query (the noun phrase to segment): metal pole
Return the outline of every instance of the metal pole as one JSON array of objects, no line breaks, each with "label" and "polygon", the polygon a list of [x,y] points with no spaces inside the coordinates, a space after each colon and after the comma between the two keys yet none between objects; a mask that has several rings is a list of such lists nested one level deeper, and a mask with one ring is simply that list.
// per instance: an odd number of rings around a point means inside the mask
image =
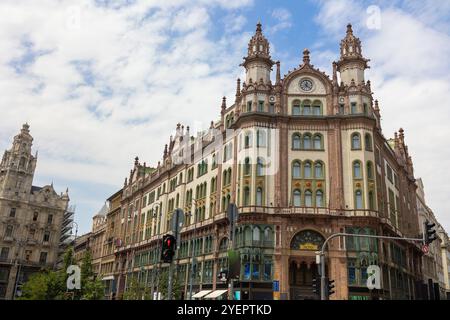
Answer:
[{"label": "metal pole", "polygon": [[[189,290],[189,300],[192,300],[193,286],[193,275],[194,271],[195,255],[195,251],[196,243],[195,239],[196,235],[196,220],[194,216],[194,225],[193,244],[193,248],[192,257],[191,270],[189,280],[190,284],[189,285],[190,289]],[[190,216],[192,219],[192,211],[191,209]],[[193,202],[196,206],[196,200],[193,200]]]},{"label": "metal pole", "polygon": [[327,290],[326,286],[325,267],[325,248],[328,242],[332,239],[336,237],[342,236],[347,237],[345,236],[359,237],[372,238],[381,239],[402,240],[409,241],[422,242],[425,240],[421,238],[407,238],[387,236],[367,235],[356,234],[342,233],[333,234],[326,239],[323,244],[320,252],[321,260],[321,300],[326,300],[326,295],[325,290]]},{"label": "metal pole", "polygon": [[[177,246],[174,259],[178,258],[177,257],[178,250],[177,250],[179,243],[179,234],[178,236],[179,230],[179,216],[180,212],[177,208],[174,213],[175,215],[174,234],[175,232],[176,246]],[[172,300],[173,277],[173,267],[174,261],[173,263],[173,258],[169,266],[168,288],[168,300]]]}]

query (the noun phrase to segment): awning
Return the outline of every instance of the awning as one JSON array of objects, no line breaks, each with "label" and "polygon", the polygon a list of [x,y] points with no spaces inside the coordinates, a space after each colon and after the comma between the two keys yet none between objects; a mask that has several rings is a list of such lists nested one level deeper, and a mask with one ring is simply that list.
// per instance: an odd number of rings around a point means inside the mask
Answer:
[{"label": "awning", "polygon": [[206,299],[213,299],[219,297],[228,291],[229,290],[216,290],[204,297]]},{"label": "awning", "polygon": [[212,291],[210,290],[203,290],[199,292],[192,296],[192,298],[201,298],[210,293]]},{"label": "awning", "polygon": [[103,276],[102,281],[114,280],[114,276],[112,275],[104,277]]}]

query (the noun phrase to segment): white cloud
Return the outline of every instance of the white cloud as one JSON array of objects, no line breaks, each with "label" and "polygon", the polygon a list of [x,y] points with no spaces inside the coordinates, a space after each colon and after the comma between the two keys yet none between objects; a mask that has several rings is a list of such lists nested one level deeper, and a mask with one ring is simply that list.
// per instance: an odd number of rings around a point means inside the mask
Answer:
[{"label": "white cloud", "polygon": [[[8,0],[0,2],[0,47],[3,53],[0,57],[0,91],[7,94],[0,95],[0,148],[8,148],[13,137],[26,120],[30,123],[35,146],[40,152],[36,180],[42,182],[42,176],[67,181],[72,189],[91,184],[103,184],[115,189],[121,186],[133,159],[136,154],[150,165],[155,165],[162,155],[163,146],[179,121],[189,126],[196,121],[208,122],[217,118],[222,95],[234,96],[235,80],[240,71],[238,67],[248,39],[236,31],[215,39],[209,34],[215,22],[210,20],[211,13],[219,7],[227,10],[250,5],[253,1],[189,1],[185,0],[147,1],[78,1],[75,7],[73,1],[54,1],[50,0],[17,2]],[[97,199],[100,206],[108,194],[104,194]],[[71,199],[75,202],[88,202],[93,199]],[[93,212],[81,212],[81,216],[90,216]],[[85,223],[89,227],[90,221],[86,218]]]},{"label": "white cloud", "polygon": [[438,1],[407,1],[396,1],[397,8],[393,8],[393,2],[386,2],[386,6],[381,6],[381,16],[382,22],[380,30],[367,30],[366,25],[366,7],[370,5],[369,1],[321,1],[321,9],[315,20],[333,39],[345,37],[345,23],[353,22],[356,35],[362,39],[364,55],[372,60],[366,78],[371,80],[375,98],[379,99],[383,122],[383,131],[385,136],[392,137],[394,132],[403,127],[406,133],[406,141],[413,159],[416,178],[423,177],[428,204],[434,211],[436,216],[445,227],[450,231],[450,217],[447,213],[446,203],[450,189],[447,182],[450,178],[450,172],[443,170],[443,159],[448,159],[450,152],[446,147],[450,130],[447,123],[450,118],[450,109],[446,107],[450,97],[450,77],[448,73],[450,66],[450,45],[448,29],[442,29],[444,15],[441,10],[448,16],[450,9],[448,4],[442,7]]},{"label": "white cloud", "polygon": [[268,34],[274,34],[279,31],[281,30],[290,28],[292,25],[292,15],[288,9],[284,8],[277,8],[272,11],[271,16],[276,20],[276,24],[268,26],[267,31]]}]

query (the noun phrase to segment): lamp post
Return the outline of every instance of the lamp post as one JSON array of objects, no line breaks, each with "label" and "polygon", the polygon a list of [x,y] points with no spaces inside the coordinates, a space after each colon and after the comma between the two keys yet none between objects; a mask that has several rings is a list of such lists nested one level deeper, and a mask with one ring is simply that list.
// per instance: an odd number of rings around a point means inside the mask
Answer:
[{"label": "lamp post", "polygon": [[[196,262],[195,256],[196,244],[195,238],[196,238],[196,218],[194,215],[194,223],[193,246],[192,259],[190,276],[189,283],[189,300],[192,300],[193,286],[193,279],[194,269],[194,265]],[[191,211],[187,214],[190,218],[191,219],[193,214],[192,213],[192,208]],[[195,205],[195,208],[197,205],[197,200],[193,198],[192,203],[196,204]]]},{"label": "lamp post", "polygon": [[16,253],[15,264],[17,268],[17,270],[15,279],[13,295],[12,299],[15,300],[17,292],[17,290],[19,282],[20,274],[21,270],[20,255],[21,248],[26,245],[26,240],[17,240],[18,248],[18,252]]}]

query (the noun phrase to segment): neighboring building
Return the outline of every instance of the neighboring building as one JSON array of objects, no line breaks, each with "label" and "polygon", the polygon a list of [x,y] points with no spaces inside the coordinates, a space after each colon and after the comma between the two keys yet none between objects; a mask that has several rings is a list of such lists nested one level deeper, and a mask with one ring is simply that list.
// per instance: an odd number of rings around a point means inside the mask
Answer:
[{"label": "neighboring building", "polygon": [[102,279],[105,283],[105,297],[108,299],[115,299],[116,289],[115,275],[119,275],[120,268],[116,262],[115,249],[121,244],[117,242],[120,237],[120,227],[121,223],[120,216],[121,210],[122,190],[120,190],[107,199],[109,206],[109,211],[106,218],[106,227],[105,244],[103,260],[101,270]]},{"label": "neighboring building", "polygon": [[92,260],[93,272],[98,276],[101,272],[102,261],[104,253],[105,236],[106,226],[106,214],[110,211],[106,202],[101,209],[93,218],[93,224],[91,234],[90,246],[92,255]]},{"label": "neighboring building", "polygon": [[[422,255],[422,271],[423,281],[422,286],[425,299],[434,300],[446,299],[446,291],[443,266],[442,261],[442,242],[441,236],[438,232],[436,233],[437,239],[429,245],[429,253]],[[419,225],[423,234],[424,222],[427,221],[435,224],[435,230],[443,229],[435,217],[434,213],[427,205],[425,199],[425,195],[423,181],[419,178],[416,183],[417,185],[417,209],[419,217]]]},{"label": "neighboring building", "polygon": [[446,299],[450,301],[450,243],[448,235],[442,227],[443,226],[440,226],[437,233],[438,233],[439,237],[441,240],[441,248],[442,266],[442,270],[445,286],[445,291]]},{"label": "neighboring building", "polygon": [[[176,134],[165,148],[162,160],[154,170],[136,160],[120,194],[113,195],[117,204],[109,212],[114,222],[107,225],[106,234],[115,237],[116,266],[114,270],[117,296],[121,297],[133,275],[153,290],[158,290],[157,274],[168,269],[168,264],[159,264],[161,237],[170,231],[171,213],[179,207],[187,214],[176,261],[176,274],[183,286],[184,298],[189,296],[191,265],[194,256],[193,292],[209,290],[224,294],[228,286],[217,279],[218,272],[228,269],[229,227],[226,211],[230,203],[236,203],[240,211],[235,243],[241,257],[241,275],[233,287],[241,299],[273,299],[272,283],[279,280],[280,293],[274,297],[284,299],[318,299],[312,288],[312,279],[317,276],[315,253],[329,235],[339,232],[385,235],[399,237],[420,237],[420,231],[416,206],[416,187],[412,162],[402,129],[390,140],[386,140],[381,129],[379,103],[373,100],[370,81],[366,81],[365,72],[369,61],[362,56],[360,39],[356,38],[350,24],[340,47],[342,56],[334,64],[331,78],[311,64],[309,50],[304,50],[302,64],[281,78],[280,63],[271,60],[268,43],[258,23],[256,32],[249,42],[247,56],[242,64],[246,71],[246,79],[242,86],[238,78],[234,105],[227,107],[225,97],[222,102],[220,121],[212,122],[210,129],[191,137],[188,127],[177,125]],[[336,281],[336,292],[331,299],[423,299],[421,244],[403,241],[382,241],[359,238],[338,239],[329,242],[326,258],[327,275]],[[366,287],[367,267],[372,264],[380,265],[382,273],[382,289],[370,292]],[[271,69],[276,64],[275,84],[271,80]],[[121,196],[120,208],[117,200]]]},{"label": "neighboring building", "polygon": [[90,247],[91,232],[90,232],[76,238],[73,245],[74,249],[74,255],[73,255],[75,263],[80,263],[85,255],[86,252],[91,250]]},{"label": "neighboring building", "polygon": [[68,208],[69,199],[68,191],[59,195],[54,191],[53,184],[42,187],[32,186],[37,160],[37,153],[34,157],[31,152],[33,138],[30,133],[28,124],[24,124],[19,134],[14,137],[12,148],[4,153],[0,166],[0,299],[13,299],[16,288],[26,281],[30,275],[44,268],[55,268],[67,243],[64,226],[73,216],[73,211]]}]

